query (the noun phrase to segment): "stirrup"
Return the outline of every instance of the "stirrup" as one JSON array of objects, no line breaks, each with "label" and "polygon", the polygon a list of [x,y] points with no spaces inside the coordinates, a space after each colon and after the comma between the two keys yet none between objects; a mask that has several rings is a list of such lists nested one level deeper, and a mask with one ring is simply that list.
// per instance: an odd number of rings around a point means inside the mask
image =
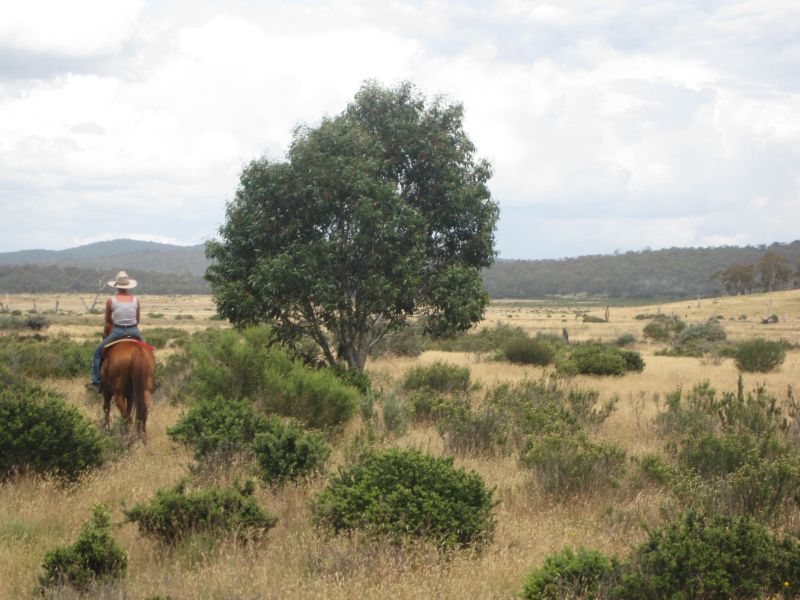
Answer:
[{"label": "stirrup", "polygon": [[101,384],[97,384],[93,382],[90,382],[85,385],[86,390],[97,392],[95,393],[100,393],[102,390]]}]

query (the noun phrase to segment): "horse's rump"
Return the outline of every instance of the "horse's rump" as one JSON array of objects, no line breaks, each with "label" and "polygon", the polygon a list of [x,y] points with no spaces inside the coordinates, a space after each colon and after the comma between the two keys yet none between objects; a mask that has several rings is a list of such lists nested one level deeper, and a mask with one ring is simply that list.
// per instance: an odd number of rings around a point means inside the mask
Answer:
[{"label": "horse's rump", "polygon": [[[136,421],[144,429],[148,413],[149,397],[153,390],[155,367],[155,358],[147,345],[142,343],[120,343],[107,346],[108,352],[104,361],[102,369],[103,388],[117,399],[117,405],[125,419],[129,419],[134,408],[136,412]],[[124,340],[130,342],[138,342],[138,340]]]}]

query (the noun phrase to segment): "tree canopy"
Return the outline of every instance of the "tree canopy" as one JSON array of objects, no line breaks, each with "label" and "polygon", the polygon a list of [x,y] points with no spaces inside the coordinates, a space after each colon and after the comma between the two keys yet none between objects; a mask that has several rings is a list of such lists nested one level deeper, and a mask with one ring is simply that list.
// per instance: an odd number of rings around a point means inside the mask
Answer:
[{"label": "tree canopy", "polygon": [[467,328],[481,318],[488,299],[479,272],[494,261],[494,231],[499,211],[486,185],[492,173],[488,163],[475,157],[476,149],[463,128],[463,106],[442,97],[429,101],[409,82],[390,89],[367,81],[341,115],[323,118],[317,127],[297,127],[285,161],[255,160],[244,168],[233,200],[229,204],[219,240],[208,243],[207,254],[214,261],[207,272],[219,313],[238,325],[270,322],[284,342],[309,336],[318,344],[328,364],[343,360],[352,368],[362,370],[371,347],[387,333],[403,325],[413,315],[424,316],[427,330],[434,335]]}]

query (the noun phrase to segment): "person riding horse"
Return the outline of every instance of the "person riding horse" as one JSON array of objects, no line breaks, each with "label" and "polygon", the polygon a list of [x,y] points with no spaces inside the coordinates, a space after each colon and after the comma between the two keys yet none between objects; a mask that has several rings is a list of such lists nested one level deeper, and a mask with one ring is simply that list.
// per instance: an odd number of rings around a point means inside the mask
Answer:
[{"label": "person riding horse", "polygon": [[130,278],[125,271],[120,271],[113,281],[108,282],[108,286],[116,288],[116,293],[107,299],[105,311],[104,339],[95,351],[93,355],[91,382],[87,384],[86,388],[97,392],[101,392],[101,363],[105,346],[111,342],[126,337],[133,338],[143,341],[138,328],[141,308],[138,298],[128,291],[137,286],[137,281]]}]

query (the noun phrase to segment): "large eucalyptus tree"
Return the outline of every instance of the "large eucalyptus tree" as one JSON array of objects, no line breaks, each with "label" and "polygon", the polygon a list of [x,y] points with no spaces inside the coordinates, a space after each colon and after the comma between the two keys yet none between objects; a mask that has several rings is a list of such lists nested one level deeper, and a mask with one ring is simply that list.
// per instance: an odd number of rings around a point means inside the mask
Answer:
[{"label": "large eucalyptus tree", "polygon": [[233,200],[229,204],[219,240],[208,242],[207,253],[213,262],[205,277],[211,282],[219,313],[238,325],[271,323],[280,338],[289,342],[307,334],[318,344],[328,364],[343,360],[353,369],[362,370],[371,347],[386,334],[404,325],[412,315],[424,315],[428,332],[435,335],[465,329],[479,320],[488,301],[479,273],[494,260],[494,231],[499,211],[486,185],[491,175],[490,164],[475,157],[475,148],[463,128],[463,106],[441,97],[429,101],[409,82],[390,89],[367,81],[341,115],[323,118],[317,127],[297,127],[285,161],[255,160],[244,168]]}]

